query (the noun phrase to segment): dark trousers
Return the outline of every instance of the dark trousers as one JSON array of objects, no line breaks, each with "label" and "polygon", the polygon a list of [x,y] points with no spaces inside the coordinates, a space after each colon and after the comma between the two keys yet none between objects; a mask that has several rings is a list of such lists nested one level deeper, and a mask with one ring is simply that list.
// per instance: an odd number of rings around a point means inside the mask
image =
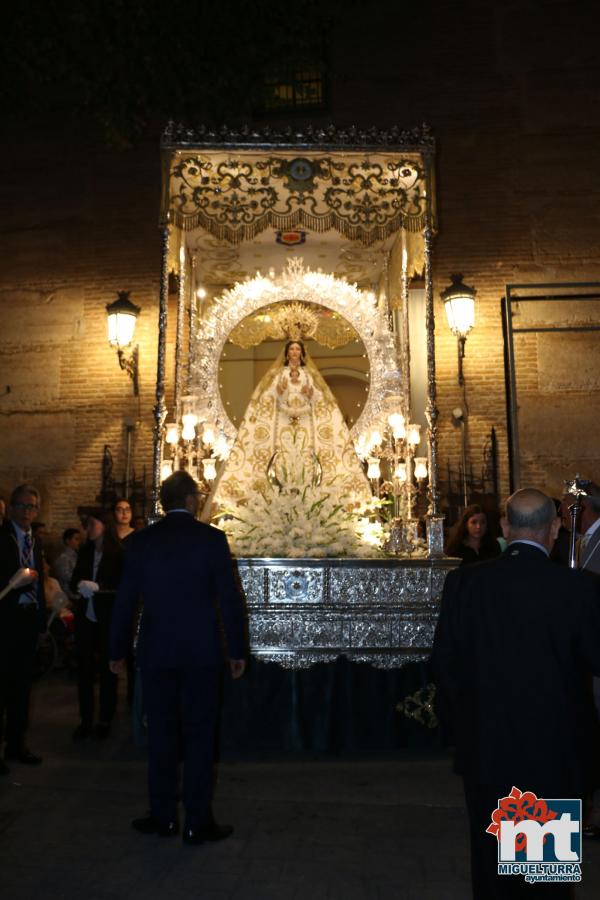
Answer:
[{"label": "dark trousers", "polygon": [[81,721],[87,727],[92,727],[95,706],[94,691],[95,678],[97,670],[99,675],[99,721],[110,724],[114,716],[117,700],[118,677],[109,670],[108,640],[110,620],[98,615],[98,622],[94,623],[86,619],[83,609],[76,614],[75,625],[75,636],[77,660],[78,694]]},{"label": "dark trousers", "polygon": [[144,667],[142,671],[142,682],[148,727],[148,782],[151,813],[161,824],[177,820],[177,780],[179,759],[183,758],[182,796],[186,814],[185,827],[200,827],[210,823],[215,753],[215,729],[218,705],[218,690],[220,667],[174,669],[155,669]]},{"label": "dark trousers", "polygon": [[[530,884],[525,881],[523,876],[498,875],[498,846],[496,836],[486,833],[486,829],[491,823],[492,812],[496,809],[500,797],[506,796],[511,787],[478,784],[468,778],[464,778],[465,796],[470,826],[472,888],[474,900],[508,900],[508,898],[536,898],[568,898],[573,896],[573,888],[570,884],[552,883],[540,883]],[[547,797],[557,797],[556,792]],[[520,786],[524,791],[527,787]]]},{"label": "dark trousers", "polygon": [[6,718],[5,735],[8,753],[17,753],[23,748],[25,733],[28,725],[29,703],[35,653],[39,636],[39,619],[36,605],[15,608],[2,622],[2,634],[0,638],[0,722],[3,710]]}]

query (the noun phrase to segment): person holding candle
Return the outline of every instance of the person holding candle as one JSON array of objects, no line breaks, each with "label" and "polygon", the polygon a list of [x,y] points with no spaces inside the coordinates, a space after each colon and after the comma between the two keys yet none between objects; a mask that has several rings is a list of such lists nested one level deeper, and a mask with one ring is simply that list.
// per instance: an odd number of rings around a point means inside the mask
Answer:
[{"label": "person holding candle", "polygon": [[[40,540],[33,534],[32,525],[39,512],[40,494],[34,486],[22,483],[12,491],[9,504],[10,519],[0,528],[0,592],[7,587],[19,569],[28,569],[33,577],[28,583],[7,592],[0,601],[0,721],[4,710],[6,718],[6,742],[5,759],[28,765],[40,764],[43,759],[26,748],[25,739],[29,716],[29,701],[35,653],[39,638],[46,630],[46,612],[43,581],[43,552]],[[0,774],[6,774],[9,768],[0,759]]]}]

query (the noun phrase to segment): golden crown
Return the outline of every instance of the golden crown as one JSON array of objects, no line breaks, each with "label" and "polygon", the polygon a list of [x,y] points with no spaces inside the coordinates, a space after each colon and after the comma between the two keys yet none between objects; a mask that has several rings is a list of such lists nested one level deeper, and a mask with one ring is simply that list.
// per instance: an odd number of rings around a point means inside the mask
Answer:
[{"label": "golden crown", "polygon": [[319,321],[318,315],[308,306],[299,302],[293,302],[282,305],[272,313],[274,336],[284,337],[290,340],[300,340],[315,336]]}]

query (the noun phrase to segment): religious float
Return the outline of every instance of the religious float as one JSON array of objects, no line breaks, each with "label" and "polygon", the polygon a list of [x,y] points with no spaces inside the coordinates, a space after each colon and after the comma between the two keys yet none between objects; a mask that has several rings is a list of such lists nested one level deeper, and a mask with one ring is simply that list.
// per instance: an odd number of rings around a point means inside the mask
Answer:
[{"label": "religious float", "polygon": [[[186,468],[205,488],[204,520],[218,523],[229,535],[247,602],[250,651],[255,658],[296,672],[322,663],[361,662],[379,670],[393,670],[429,655],[444,576],[457,563],[443,556],[443,523],[439,508],[432,263],[434,225],[433,138],[427,129],[266,131],[195,130],[169,124],[162,139],[162,267],[153,473],[155,514],[160,481],[176,468]],[[168,304],[176,286],[174,385],[166,385]]]}]

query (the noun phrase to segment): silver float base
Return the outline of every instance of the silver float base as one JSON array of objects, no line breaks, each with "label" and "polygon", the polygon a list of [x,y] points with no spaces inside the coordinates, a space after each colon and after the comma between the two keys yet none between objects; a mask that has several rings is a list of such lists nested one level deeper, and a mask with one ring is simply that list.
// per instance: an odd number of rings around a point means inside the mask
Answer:
[{"label": "silver float base", "polygon": [[262,660],[275,662],[289,669],[306,668],[316,663],[333,661],[342,655],[355,662],[366,662],[378,668],[397,668],[411,661],[425,659],[431,650],[443,584],[447,573],[458,564],[460,560],[447,558],[429,559],[300,559],[246,558],[237,560],[247,605],[251,654]]}]

